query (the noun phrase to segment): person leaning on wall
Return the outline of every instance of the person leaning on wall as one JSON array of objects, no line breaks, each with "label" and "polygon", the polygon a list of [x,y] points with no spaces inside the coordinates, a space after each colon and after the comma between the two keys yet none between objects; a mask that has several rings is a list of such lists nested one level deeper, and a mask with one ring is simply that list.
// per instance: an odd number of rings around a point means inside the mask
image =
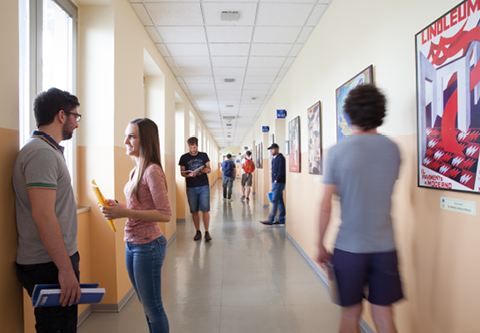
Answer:
[{"label": "person leaning on wall", "polygon": [[60,284],[61,292],[59,300],[62,306],[50,307],[38,307],[34,309],[36,323],[35,327],[37,332],[58,332],[67,333],[76,332],[78,307],[72,303],[80,300],[81,294],[79,283],[79,257],[77,245],[77,233],[78,227],[76,202],[71,184],[70,174],[63,154],[64,148],[58,144],[62,141],[71,139],[81,117],[76,110],[80,105],[76,96],[56,88],[52,88],[37,95],[34,101],[34,112],[37,129],[20,151],[15,161],[13,173],[13,182],[16,198],[16,219],[19,241],[16,260],[17,276],[31,297],[35,284]]}]

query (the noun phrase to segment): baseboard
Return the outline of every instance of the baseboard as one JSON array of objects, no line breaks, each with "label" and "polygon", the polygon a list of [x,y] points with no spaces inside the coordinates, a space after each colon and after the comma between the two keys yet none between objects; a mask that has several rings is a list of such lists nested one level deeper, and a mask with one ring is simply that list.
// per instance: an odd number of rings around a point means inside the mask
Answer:
[{"label": "baseboard", "polygon": [[[285,231],[287,238],[290,240],[297,250],[303,257],[315,272],[322,281],[328,292],[329,292],[328,283],[328,279],[326,275],[325,274],[315,262],[309,257],[301,247],[295,240],[288,232],[289,231]],[[359,324],[362,330],[366,333],[375,333],[375,332],[362,317],[359,322]]]},{"label": "baseboard", "polygon": [[88,305],[86,309],[78,316],[77,321],[77,328],[87,319],[92,312],[92,304]]},{"label": "baseboard", "polygon": [[130,288],[130,289],[118,304],[92,304],[92,312],[95,313],[118,313],[122,310],[125,305],[134,294],[135,293],[133,287]]},{"label": "baseboard", "polygon": [[174,233],[167,242],[167,248],[169,247],[176,238],[177,236],[177,231],[174,232]]}]

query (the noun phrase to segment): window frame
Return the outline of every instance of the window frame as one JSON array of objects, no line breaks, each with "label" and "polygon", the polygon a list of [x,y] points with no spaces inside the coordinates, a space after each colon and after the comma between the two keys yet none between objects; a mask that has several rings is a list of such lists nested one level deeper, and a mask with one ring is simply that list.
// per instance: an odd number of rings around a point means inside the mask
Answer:
[{"label": "window frame", "polygon": [[[28,95],[28,101],[20,101],[20,107],[19,112],[21,133],[20,134],[20,149],[25,144],[29,136],[36,128],[32,107],[35,96],[42,91],[43,78],[42,74],[43,68],[43,6],[44,2],[49,0],[23,0],[19,2],[19,22],[20,20],[19,34],[28,33],[27,39],[20,35],[20,44],[24,42],[29,44],[20,46],[20,52],[28,53],[28,59],[26,65],[20,64],[21,70],[20,83],[21,91],[25,80],[29,82],[24,86],[26,95]],[[78,8],[71,0],[50,0],[54,2],[68,15],[72,18],[72,89],[71,93],[77,96],[78,40]],[[72,185],[76,201],[78,205],[78,196],[77,135],[77,131],[75,131],[71,140],[71,158],[72,163],[71,168]],[[22,26],[22,19],[27,21],[28,27]],[[22,70],[26,70],[28,73],[24,75]]]}]

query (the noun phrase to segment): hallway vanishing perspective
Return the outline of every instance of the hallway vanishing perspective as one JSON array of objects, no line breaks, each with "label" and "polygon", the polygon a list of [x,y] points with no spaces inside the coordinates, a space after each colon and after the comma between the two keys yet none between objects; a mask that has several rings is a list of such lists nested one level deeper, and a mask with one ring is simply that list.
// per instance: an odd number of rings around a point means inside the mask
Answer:
[{"label": "hallway vanishing perspective", "polygon": [[[217,181],[211,192],[211,242],[193,241],[195,229],[191,221],[177,226],[177,238],[169,245],[162,273],[162,286],[163,300],[170,324],[170,331],[174,333],[216,333],[256,332],[269,333],[308,333],[312,332],[333,333],[338,331],[340,308],[331,303],[327,289],[294,246],[286,237],[284,226],[267,227],[257,221],[267,218],[268,212],[253,196],[249,203],[240,201],[241,194],[240,181],[234,183],[233,202],[223,202],[221,181]],[[120,313],[93,313],[79,328],[79,333],[143,333],[148,331],[141,305],[135,294]]]}]

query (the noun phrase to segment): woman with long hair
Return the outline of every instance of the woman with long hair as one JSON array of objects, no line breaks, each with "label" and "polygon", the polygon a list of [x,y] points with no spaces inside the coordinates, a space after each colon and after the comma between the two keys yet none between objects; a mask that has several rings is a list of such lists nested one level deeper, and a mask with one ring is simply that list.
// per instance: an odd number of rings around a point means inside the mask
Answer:
[{"label": "woman with long hair", "polygon": [[135,162],[135,166],[131,172],[124,190],[128,203],[120,203],[115,200],[105,200],[110,207],[100,206],[103,214],[107,219],[128,218],[125,225],[126,259],[126,265],[130,279],[144,310],[149,328],[151,333],[164,333],[169,332],[169,324],[164,309],[161,296],[161,270],[166,252],[167,241],[157,222],[170,222],[171,212],[165,175],[161,163],[158,127],[153,121],[147,118],[138,118],[131,121],[126,128],[125,137],[126,154],[132,157]]}]

